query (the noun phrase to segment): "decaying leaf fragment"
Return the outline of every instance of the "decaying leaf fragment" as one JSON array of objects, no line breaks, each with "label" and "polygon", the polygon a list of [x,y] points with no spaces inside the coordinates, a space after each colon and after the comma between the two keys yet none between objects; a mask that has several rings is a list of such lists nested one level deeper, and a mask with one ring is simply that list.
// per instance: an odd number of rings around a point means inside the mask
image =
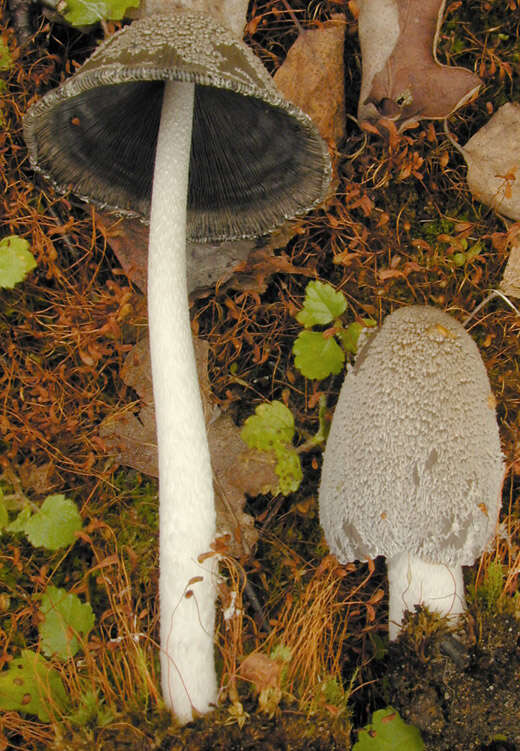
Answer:
[{"label": "decaying leaf fragment", "polygon": [[[219,244],[203,243],[187,243],[187,278],[188,290],[190,294],[212,287],[218,282],[225,282],[231,278],[237,265],[244,262],[255,247],[255,240],[227,241]],[[144,292],[147,285],[147,267],[149,227],[138,219],[122,218],[96,211],[95,218],[97,227],[105,236],[108,243],[117,257],[125,273],[132,282]]]},{"label": "decaying leaf fragment", "polygon": [[271,717],[273,717],[278,708],[282,695],[281,685],[282,663],[263,653],[252,653],[246,657],[240,666],[239,673],[243,679],[253,684],[254,688],[258,693],[258,697],[259,709]]},{"label": "decaying leaf fragment", "polygon": [[481,84],[479,77],[465,68],[442,65],[437,61],[436,50],[446,0],[359,0],[359,36],[362,54],[362,80],[358,113],[358,121],[377,121],[382,118],[393,120],[400,131],[412,121],[423,119],[443,119],[467,102],[476,92]]},{"label": "decaying leaf fragment", "polygon": [[[217,530],[219,536],[228,535],[227,548],[234,555],[239,556],[251,550],[257,539],[253,518],[244,512],[245,494],[254,496],[277,487],[279,479],[274,470],[274,461],[262,452],[249,450],[240,437],[240,431],[228,415],[215,413],[210,401],[210,391],[207,373],[208,345],[204,342],[195,339],[196,358],[214,476],[217,514]],[[145,474],[158,477],[158,469],[155,418],[148,339],[142,339],[129,353],[121,370],[121,377],[125,384],[137,392],[141,399],[141,407],[138,415],[130,410],[108,419],[101,425],[100,436],[108,450],[120,464],[131,467]]]},{"label": "decaying leaf fragment", "polygon": [[318,128],[321,136],[328,142],[338,143],[345,136],[345,102],[343,57],[345,32],[345,16],[338,14],[316,28],[303,29],[289,51],[284,62],[274,76],[274,81],[282,94],[309,115]]},{"label": "decaying leaf fragment", "polygon": [[517,221],[520,220],[520,105],[516,103],[506,103],[496,112],[486,125],[471,137],[464,147],[460,149],[468,165],[467,182],[472,195],[486,205],[494,209],[499,213]]},{"label": "decaying leaf fragment", "polygon": [[[265,238],[225,242],[219,245],[187,243],[188,263],[188,291],[192,298],[204,296],[217,282],[221,291],[229,287],[234,289],[261,292],[265,291],[269,278],[276,273],[306,275],[312,278],[316,274],[311,262],[304,267],[292,265],[286,253],[282,252],[275,255],[274,251],[285,247],[297,231],[298,223],[292,222],[274,231],[266,244]],[[148,226],[137,219],[123,218],[94,211],[96,228],[100,231],[117,258],[125,274],[142,292],[146,292],[147,282]]]},{"label": "decaying leaf fragment", "polygon": [[499,286],[499,290],[509,297],[520,299],[520,237],[516,237],[513,241],[511,245],[509,258],[504,271],[502,279]]}]

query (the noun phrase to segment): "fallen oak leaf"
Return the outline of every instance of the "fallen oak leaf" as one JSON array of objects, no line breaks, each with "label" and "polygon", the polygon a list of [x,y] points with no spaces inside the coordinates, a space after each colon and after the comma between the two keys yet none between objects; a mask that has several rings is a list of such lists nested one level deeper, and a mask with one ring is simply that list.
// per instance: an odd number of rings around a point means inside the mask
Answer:
[{"label": "fallen oak leaf", "polygon": [[377,121],[381,118],[394,120],[401,132],[409,123],[419,119],[444,119],[470,100],[479,89],[481,82],[477,75],[464,68],[442,65],[437,61],[436,50],[446,0],[360,0],[359,25],[359,35],[362,54],[362,80],[358,112],[358,121]]},{"label": "fallen oak leaf", "polygon": [[[273,251],[286,246],[298,230],[298,223],[292,222],[274,231],[265,244],[261,245],[264,238],[223,243],[219,246],[204,244],[188,244],[187,251],[191,260],[188,269],[188,287],[191,297],[202,296],[217,283],[221,292],[229,288],[261,293],[266,289],[269,278],[275,273],[285,273],[315,276],[315,269],[294,266],[284,252],[276,256]],[[139,220],[112,216],[95,211],[96,226],[116,256],[126,276],[142,291],[146,291],[147,281],[148,226]]]}]

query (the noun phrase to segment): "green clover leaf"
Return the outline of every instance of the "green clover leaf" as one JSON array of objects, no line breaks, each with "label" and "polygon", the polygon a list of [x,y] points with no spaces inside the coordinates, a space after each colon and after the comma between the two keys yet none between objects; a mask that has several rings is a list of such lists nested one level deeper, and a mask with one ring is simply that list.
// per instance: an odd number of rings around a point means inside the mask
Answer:
[{"label": "green clover leaf", "polygon": [[82,526],[82,521],[76,505],[73,501],[60,494],[47,496],[38,512],[28,518],[23,525],[23,529],[32,545],[53,551],[72,544],[75,540],[75,532],[80,530]]},{"label": "green clover leaf", "polygon": [[423,751],[424,745],[419,730],[414,726],[405,723],[396,710],[391,707],[373,712],[372,722],[359,732],[358,740],[353,747],[353,751]]},{"label": "green clover leaf", "polygon": [[295,365],[304,377],[320,380],[332,374],[337,374],[342,371],[345,355],[333,336],[324,336],[323,333],[304,330],[299,334],[294,343],[292,350],[295,357]]},{"label": "green clover leaf", "polygon": [[25,276],[37,266],[36,262],[30,250],[28,241],[18,236],[13,235],[3,238],[0,242],[0,287],[12,289],[18,283],[24,280]]},{"label": "green clover leaf", "polygon": [[62,12],[66,21],[75,27],[88,26],[102,20],[121,20],[126,14],[127,8],[134,8],[139,6],[140,0],[66,0],[65,4],[65,8]]},{"label": "green clover leaf", "polygon": [[296,319],[306,328],[310,328],[314,325],[327,325],[335,319],[342,315],[346,308],[347,304],[344,296],[341,292],[337,292],[331,285],[323,283],[319,281],[310,281],[306,288],[304,303],[301,311],[297,314]]},{"label": "green clover leaf", "polygon": [[62,589],[50,586],[41,597],[40,611],[44,617],[39,626],[42,652],[48,656],[57,656],[66,659],[75,655],[79,649],[80,645],[78,637],[86,637],[93,627],[95,620],[93,612],[89,603],[83,603],[77,596]]}]

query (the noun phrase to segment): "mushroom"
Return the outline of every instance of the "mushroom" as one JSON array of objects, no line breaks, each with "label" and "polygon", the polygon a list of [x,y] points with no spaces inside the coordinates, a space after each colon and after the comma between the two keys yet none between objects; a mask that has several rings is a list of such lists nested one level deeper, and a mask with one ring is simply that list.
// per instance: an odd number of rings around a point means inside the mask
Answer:
[{"label": "mushroom", "polygon": [[324,456],[319,495],[321,523],[331,551],[343,562],[386,556],[389,582],[389,637],[396,639],[404,613],[419,604],[454,618],[465,610],[462,565],[471,565],[485,549],[496,530],[504,469],[494,401],[485,367],[475,343],[460,323],[447,314],[431,307],[412,305],[392,313],[360,350],[353,368],[347,373],[335,410]]},{"label": "mushroom", "polygon": [[327,149],[310,118],[280,96],[263,66],[244,43],[208,15],[184,10],[143,17],[109,37],[71,78],[31,107],[24,120],[24,133],[32,164],[60,190],[72,189],[80,197],[123,214],[150,216],[148,291],[150,342],[159,457],[161,678],[164,699],[181,723],[191,720],[194,714],[208,711],[217,698],[213,640],[215,605],[215,556],[208,556],[216,530],[211,467],[193,352],[186,285],[185,245],[187,240],[215,242],[261,235],[323,201],[330,179],[330,163]]}]

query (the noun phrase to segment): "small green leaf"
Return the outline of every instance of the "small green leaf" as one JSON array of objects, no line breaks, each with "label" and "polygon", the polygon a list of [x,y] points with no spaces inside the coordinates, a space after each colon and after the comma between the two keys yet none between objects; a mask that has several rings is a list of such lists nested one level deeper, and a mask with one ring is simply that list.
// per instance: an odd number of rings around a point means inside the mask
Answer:
[{"label": "small green leaf", "polygon": [[6,43],[2,40],[0,40],[0,71],[2,72],[6,71],[10,69],[12,64],[12,57],[8,47]]},{"label": "small green leaf", "polygon": [[302,331],[295,340],[292,350],[295,357],[295,365],[302,374],[308,378],[320,380],[332,374],[338,374],[342,369],[345,357],[344,353],[332,335],[325,338],[321,332]]},{"label": "small green leaf", "polygon": [[362,324],[358,322],[352,322],[348,327],[341,332],[341,340],[345,351],[354,354],[357,352],[357,345],[359,337],[364,328]]},{"label": "small green leaf", "polygon": [[347,702],[347,696],[343,687],[336,678],[329,678],[323,681],[319,687],[320,692],[323,698],[327,703],[338,707],[345,706]]},{"label": "small green leaf", "polygon": [[291,444],[295,433],[294,418],[290,410],[281,401],[274,401],[270,403],[262,404],[256,408],[255,414],[246,419],[241,434],[242,439],[249,447],[269,452],[277,446],[286,446]]},{"label": "small green leaf", "polygon": [[0,490],[0,530],[3,530],[8,524],[8,512]]},{"label": "small green leaf", "polygon": [[331,285],[316,281],[310,281],[306,287],[305,296],[303,307],[296,317],[298,321],[306,328],[310,328],[314,325],[325,325],[337,318],[345,311],[347,304],[344,296],[341,292],[337,292]]},{"label": "small green leaf", "polygon": [[458,252],[453,255],[452,259],[455,266],[460,267],[464,265],[466,261],[466,257],[465,253],[459,252]]},{"label": "small green leaf", "polygon": [[14,235],[3,238],[0,242],[0,287],[7,288],[12,288],[18,283],[22,281],[28,273],[36,267],[36,262],[32,254],[29,250],[29,245],[28,241],[20,237]]},{"label": "small green leaf", "polygon": [[65,5],[65,10],[60,9],[66,21],[75,27],[88,26],[102,20],[121,20],[125,15],[128,8],[134,8],[139,6],[140,0],[66,0]]},{"label": "small green leaf", "polygon": [[419,730],[414,726],[406,724],[399,715],[391,706],[373,713],[372,722],[359,732],[358,740],[353,747],[353,751],[423,751],[424,745]]},{"label": "small green leaf", "polygon": [[90,603],[84,603],[75,595],[67,592],[66,590],[50,586],[41,597],[40,611],[44,617],[39,626],[42,652],[49,657],[55,655],[65,659],[74,656],[80,647],[78,636],[85,638],[94,626],[95,619]]},{"label": "small green leaf", "polygon": [[271,659],[279,661],[286,664],[289,664],[292,658],[292,653],[290,648],[281,643],[275,645],[271,652],[269,656]]},{"label": "small green leaf", "polygon": [[372,319],[362,319],[362,323],[358,322],[353,322],[340,332],[341,341],[345,351],[353,354],[357,354],[358,341],[360,335],[364,329],[376,326],[376,322]]},{"label": "small green leaf", "polygon": [[8,711],[18,711],[35,715],[43,722],[48,722],[50,718],[49,708],[53,708],[58,712],[62,711],[66,704],[66,694],[60,676],[40,654],[27,650],[23,650],[20,658],[10,661],[8,669],[0,672],[0,709]]},{"label": "small green leaf", "polygon": [[260,405],[256,408],[255,413],[247,419],[241,432],[242,440],[251,448],[267,452],[273,451],[277,460],[275,472],[279,478],[278,492],[287,495],[297,490],[301,482],[303,475],[299,457],[292,444],[295,432],[294,418],[290,410],[280,401]]},{"label": "small green leaf", "polygon": [[82,520],[75,503],[61,494],[57,494],[46,497],[39,511],[33,515],[25,522],[24,530],[31,544],[37,547],[43,547],[49,550],[55,550],[73,543],[75,539],[75,532],[80,530],[82,526]]},{"label": "small green leaf", "polygon": [[6,531],[13,533],[19,533],[25,531],[25,526],[28,520],[31,516],[31,509],[27,506],[21,510],[13,521],[7,526]]},{"label": "small green leaf", "polygon": [[303,474],[300,459],[298,453],[293,449],[289,447],[276,447],[275,452],[277,459],[277,463],[275,467],[275,472],[279,478],[279,492],[286,496],[297,491],[303,478]]}]

